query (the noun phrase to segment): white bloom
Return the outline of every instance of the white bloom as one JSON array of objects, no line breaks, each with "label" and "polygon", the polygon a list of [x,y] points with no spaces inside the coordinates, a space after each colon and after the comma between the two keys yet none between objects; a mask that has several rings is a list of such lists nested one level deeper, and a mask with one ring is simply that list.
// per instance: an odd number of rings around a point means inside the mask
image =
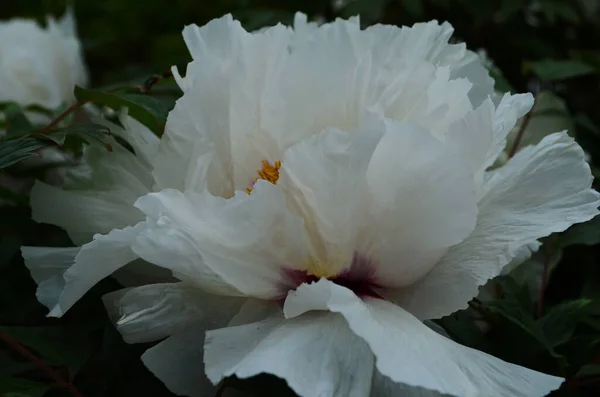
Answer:
[{"label": "white bloom", "polygon": [[46,28],[41,27],[34,20],[14,19],[0,23],[0,102],[13,101],[23,105],[38,104],[50,109],[56,108],[63,103],[72,101],[74,85],[85,85],[87,80],[86,70],[83,61],[81,47],[75,31],[75,22],[72,14],[69,10],[59,22],[48,16]]},{"label": "white bloom", "polygon": [[[103,123],[116,135],[126,140],[133,148],[135,155],[112,138],[108,141],[112,148],[112,152],[99,145],[93,144],[85,147],[81,165],[65,172],[63,188],[56,187],[37,180],[30,193],[33,220],[38,222],[54,224],[65,229],[74,243],[86,247],[61,248],[23,247],[22,252],[34,279],[40,284],[37,293],[39,300],[52,309],[51,315],[60,316],[63,312],[58,304],[60,299],[62,304],[68,307],[82,296],[84,291],[79,295],[61,294],[65,284],[79,268],[74,266],[67,270],[77,258],[84,257],[90,248],[102,244],[103,239],[102,234],[134,224],[145,218],[143,214],[131,205],[140,197],[151,191],[154,183],[151,173],[150,160],[155,154],[158,146],[159,140],[151,131],[135,120],[124,116],[120,119],[125,128],[99,119],[93,121]],[[128,268],[133,271],[140,264],[134,264]],[[111,274],[113,270],[107,270],[106,276]],[[93,240],[94,234],[98,234],[98,238]],[[85,288],[93,286],[94,282]]]},{"label": "white bloom", "polygon": [[[137,200],[127,227],[107,231],[111,202],[105,203],[101,215],[90,205],[84,219],[57,217],[69,231],[100,231],[91,243],[85,244],[62,279],[65,286],[51,315],[61,315],[97,281],[138,257],[169,270],[180,282],[145,285],[108,294],[104,302],[126,341],[134,343],[166,339],[144,353],[142,360],[177,395],[211,396],[211,385],[232,374],[243,378],[267,372],[283,378],[300,396],[341,397],[440,395],[465,396],[542,396],[557,388],[563,380],[510,364],[447,339],[421,323],[462,309],[487,280],[498,275],[524,245],[597,215],[599,198],[590,187],[592,178],[580,147],[564,133],[550,135],[534,146],[524,148],[502,168],[486,171],[505,147],[507,134],[532,105],[532,95],[503,96],[496,106],[489,98],[494,86],[476,55],[461,45],[448,45],[452,27],[434,22],[401,28],[380,25],[361,31],[356,19],[314,27],[298,16],[294,30],[279,26],[250,35],[228,16],[201,27],[186,27],[183,35],[194,59],[183,78],[174,70],[184,94],[171,113],[157,154],[151,157],[155,190]],[[62,266],[74,257],[44,257],[44,261]],[[39,265],[26,255],[27,264],[35,275]],[[46,204],[33,201],[34,215]],[[70,207],[87,202],[74,196]],[[198,376],[202,361],[208,379]]]}]

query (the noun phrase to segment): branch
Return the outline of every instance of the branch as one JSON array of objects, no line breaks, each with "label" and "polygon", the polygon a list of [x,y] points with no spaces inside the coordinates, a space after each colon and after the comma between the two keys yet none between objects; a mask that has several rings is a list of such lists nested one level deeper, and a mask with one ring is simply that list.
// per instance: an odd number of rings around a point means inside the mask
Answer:
[{"label": "branch", "polygon": [[59,386],[68,390],[75,397],[84,397],[75,387],[72,383],[61,378],[52,368],[47,365],[39,358],[22,345],[15,339],[1,331],[0,332],[0,338],[12,349],[26,358],[37,367],[53,379]]},{"label": "branch", "polygon": [[144,84],[138,88],[141,94],[142,93],[146,93],[150,92],[154,85],[158,84],[161,81],[165,79],[173,77],[173,74],[171,70],[169,70],[159,75],[155,75],[146,80]]},{"label": "branch", "polygon": [[514,156],[518,149],[524,135],[526,129],[533,115],[534,109],[537,102],[537,98],[539,93],[539,84],[534,93],[534,103],[532,107],[528,113],[524,117],[516,136],[514,141],[508,153],[508,158],[512,158]]},{"label": "branch", "polygon": [[47,134],[62,121],[71,114],[83,106],[88,102],[86,101],[80,101],[82,102],[77,102],[68,108],[62,113],[53,120],[41,130],[40,129],[39,134]]},{"label": "branch", "polygon": [[551,258],[550,248],[543,246],[543,250],[544,258],[542,275],[540,287],[538,294],[537,309],[536,314],[538,318],[542,316],[543,312],[543,303],[545,291],[547,284],[549,274],[549,270]]},{"label": "branch", "polygon": [[220,383],[215,394],[215,397],[223,397],[224,393],[226,389],[226,381],[224,380],[220,382]]}]

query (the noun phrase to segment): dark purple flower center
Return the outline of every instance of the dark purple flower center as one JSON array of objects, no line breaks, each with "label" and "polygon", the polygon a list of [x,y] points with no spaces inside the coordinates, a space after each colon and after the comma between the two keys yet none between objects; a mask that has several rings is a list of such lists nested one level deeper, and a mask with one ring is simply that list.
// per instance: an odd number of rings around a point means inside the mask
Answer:
[{"label": "dark purple flower center", "polygon": [[[367,297],[383,298],[375,291],[379,286],[375,281],[375,267],[372,261],[361,255],[355,252],[350,266],[340,273],[332,277],[328,277],[329,281],[349,289],[355,293],[359,297]],[[310,283],[318,281],[320,277],[308,274],[306,271],[294,270],[286,270],[288,275],[294,288],[304,283]]]}]

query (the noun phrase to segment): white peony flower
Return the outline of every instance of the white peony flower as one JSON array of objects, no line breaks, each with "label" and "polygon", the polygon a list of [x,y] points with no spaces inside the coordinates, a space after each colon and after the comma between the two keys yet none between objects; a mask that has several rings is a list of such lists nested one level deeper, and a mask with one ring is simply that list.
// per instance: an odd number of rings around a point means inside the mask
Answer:
[{"label": "white peony flower", "polygon": [[[138,258],[172,271],[178,282],[152,284],[110,293],[104,303],[126,341],[133,343],[166,339],[147,351],[141,359],[176,395],[212,396],[211,386],[232,375],[244,378],[266,372],[283,378],[298,395],[310,397],[423,396],[542,396],[559,387],[563,380],[505,362],[456,343],[428,328],[422,321],[441,317],[463,308],[487,280],[498,275],[523,246],[598,214],[599,195],[590,188],[592,178],[580,147],[564,133],[551,134],[536,145],[524,148],[502,167],[486,172],[505,146],[508,133],[533,104],[531,95],[505,95],[496,105],[490,98],[494,86],[477,56],[462,45],[448,45],[452,27],[434,22],[401,28],[379,25],[361,31],[357,19],[312,26],[299,14],[293,30],[280,25],[251,35],[229,16],[183,31],[193,59],[184,78],[173,71],[184,93],[171,113],[156,155],[149,156],[154,182],[151,194],[149,178],[143,189],[106,195],[101,203],[90,200],[86,191],[65,199],[65,191],[46,192],[44,202],[32,200],[34,218],[64,226],[71,235],[98,233],[74,255],[63,255],[56,249],[23,247],[26,263],[43,289],[46,278],[38,273],[42,266],[64,268],[74,262],[54,285],[51,315],[62,315],[97,281]],[[130,175],[134,164],[113,164],[113,170]],[[119,187],[128,186],[126,179],[114,179]],[[207,377],[200,376],[202,364]]]},{"label": "white peony flower", "polygon": [[[159,140],[150,130],[135,120],[123,114],[120,120],[123,128],[99,118],[93,120],[99,124],[105,124],[113,134],[127,141],[131,146],[135,154],[110,137],[108,141],[112,148],[112,152],[97,144],[85,146],[80,166],[66,170],[63,176],[64,182],[62,189],[37,180],[31,191],[30,198],[33,219],[39,222],[53,224],[64,228],[73,242],[84,247],[60,248],[32,247],[22,247],[22,253],[35,281],[39,283],[37,294],[39,301],[54,310],[49,315],[58,316],[63,314],[57,304],[66,281],[70,279],[73,272],[77,272],[76,266],[68,270],[75,260],[86,255],[95,234],[106,234],[115,229],[124,228],[143,220],[145,216],[132,205],[137,199],[151,191],[154,183],[151,173],[150,161],[157,151]],[[136,272],[141,263],[131,263],[127,272],[121,272],[128,284],[131,284],[131,271]],[[145,266],[141,266],[142,270],[152,276],[157,272]],[[72,298],[75,302],[82,294]],[[111,275],[112,271],[108,271],[105,276]],[[93,286],[94,282],[86,288]]]},{"label": "white peony flower", "polygon": [[73,94],[74,84],[85,85],[87,80],[86,69],[83,62],[81,46],[76,34],[74,18],[70,10],[58,22],[49,16],[47,20],[47,27],[43,28],[33,20],[15,19],[0,23],[0,102],[13,101],[25,106],[35,104],[51,109],[59,107],[62,103],[74,100]]}]

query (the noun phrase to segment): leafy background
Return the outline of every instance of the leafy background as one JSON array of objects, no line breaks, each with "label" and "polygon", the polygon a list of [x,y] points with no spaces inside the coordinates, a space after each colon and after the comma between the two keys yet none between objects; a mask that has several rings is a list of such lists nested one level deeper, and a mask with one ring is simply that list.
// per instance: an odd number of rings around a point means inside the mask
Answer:
[{"label": "leafy background", "polygon": [[[179,93],[170,79],[157,78],[172,65],[189,61],[180,33],[184,24],[205,22],[230,12],[251,29],[278,22],[289,23],[295,11],[301,10],[314,19],[327,20],[359,14],[364,25],[380,22],[399,25],[434,19],[450,21],[454,26],[456,40],[466,41],[472,50],[484,48],[496,67],[491,67],[499,91],[533,92],[540,101],[511,145],[538,141],[533,125],[551,132],[568,128],[589,155],[593,174],[600,177],[600,3],[596,0],[370,0],[325,1],[317,0],[224,0],[212,3],[195,0],[161,0],[147,1],[106,0],[76,2],[75,10],[94,89],[76,91],[79,102],[92,102],[114,108],[129,104],[131,114],[160,134],[166,115]],[[126,345],[105,316],[99,297],[120,286],[111,278],[102,281],[60,320],[45,318],[46,309],[35,300],[35,286],[18,251],[21,245],[63,246],[72,245],[62,229],[32,222],[26,194],[0,186],[0,332],[0,395],[13,397],[66,396],[171,396],[164,386],[145,369],[138,358],[148,345]],[[468,308],[438,322],[454,340],[512,362],[568,378],[555,396],[600,396],[600,218],[547,238],[539,252],[514,272],[491,283]],[[58,145],[76,152],[83,141],[102,140],[106,129],[92,124],[70,124],[71,114],[54,125],[44,127],[30,123],[23,110],[13,104],[0,104],[10,138],[0,141],[0,176],[30,184],[33,179],[48,177],[48,167],[30,166],[25,160],[47,145]],[[0,18],[27,17],[43,20],[47,14],[61,15],[67,5],[67,0],[21,0],[2,3]],[[225,395],[236,389],[258,396],[293,396],[280,382],[266,376],[243,382],[230,378],[221,392]],[[59,116],[63,109],[26,109]]]}]

